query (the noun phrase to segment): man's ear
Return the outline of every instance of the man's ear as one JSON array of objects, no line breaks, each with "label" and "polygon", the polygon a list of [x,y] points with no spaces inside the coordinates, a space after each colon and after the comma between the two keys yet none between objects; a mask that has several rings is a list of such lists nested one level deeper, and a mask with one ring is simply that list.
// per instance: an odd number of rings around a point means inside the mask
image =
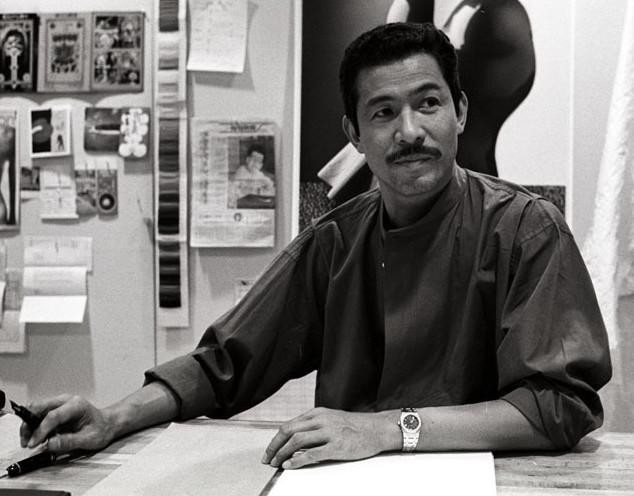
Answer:
[{"label": "man's ear", "polygon": [[458,119],[458,134],[462,134],[466,125],[467,118],[468,104],[468,100],[466,94],[462,90],[460,100],[458,106],[457,121]]},{"label": "man's ear", "polygon": [[359,153],[364,153],[362,145],[361,146],[359,135],[356,130],[351,120],[345,115],[344,115],[342,119],[342,128],[348,139],[352,145],[356,148]]}]

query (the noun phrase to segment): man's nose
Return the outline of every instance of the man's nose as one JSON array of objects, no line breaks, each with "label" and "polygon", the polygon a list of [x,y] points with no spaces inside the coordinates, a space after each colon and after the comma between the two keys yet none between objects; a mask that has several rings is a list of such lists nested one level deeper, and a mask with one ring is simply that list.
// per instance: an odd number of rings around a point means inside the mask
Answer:
[{"label": "man's nose", "polygon": [[395,134],[395,140],[397,143],[408,144],[412,144],[417,141],[424,140],[425,134],[425,130],[421,121],[421,116],[413,110],[409,108],[404,108],[400,114],[399,117]]}]

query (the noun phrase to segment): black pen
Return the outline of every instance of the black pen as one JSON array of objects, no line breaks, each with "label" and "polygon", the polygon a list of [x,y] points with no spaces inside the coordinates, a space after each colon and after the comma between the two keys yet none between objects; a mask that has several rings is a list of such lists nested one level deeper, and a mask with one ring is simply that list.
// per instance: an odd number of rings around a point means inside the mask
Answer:
[{"label": "black pen", "polygon": [[14,413],[24,421],[32,432],[35,431],[42,421],[44,417],[39,415],[35,414],[28,409],[10,400],[11,407],[13,408]]},{"label": "black pen", "polygon": [[6,468],[6,470],[8,477],[15,477],[48,466],[55,464],[58,458],[57,454],[48,451],[44,451],[37,454],[12,464]]}]

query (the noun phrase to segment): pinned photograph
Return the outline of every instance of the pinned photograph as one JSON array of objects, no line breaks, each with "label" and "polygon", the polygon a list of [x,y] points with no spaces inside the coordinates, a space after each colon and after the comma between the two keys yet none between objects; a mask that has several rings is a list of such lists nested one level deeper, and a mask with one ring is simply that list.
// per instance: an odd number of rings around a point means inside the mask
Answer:
[{"label": "pinned photograph", "polygon": [[7,229],[16,229],[18,225],[19,190],[17,170],[17,142],[16,138],[17,122],[17,111],[14,109],[0,109],[0,230]]},{"label": "pinned photograph", "polygon": [[39,74],[37,88],[39,92],[77,92],[90,90],[90,79],[89,75],[90,59],[89,31],[90,27],[90,14],[40,14],[38,73]]},{"label": "pinned photograph", "polygon": [[93,30],[92,39],[91,86],[92,90],[109,91],[143,91],[143,69],[144,13],[121,13],[94,13],[92,24]]},{"label": "pinned photograph", "polygon": [[71,125],[71,110],[69,106],[59,106],[61,107],[39,108],[31,109],[29,113],[30,121],[31,157],[36,158],[71,155],[71,135],[70,131]]},{"label": "pinned photograph", "polygon": [[38,17],[34,14],[1,14],[0,19],[0,91],[12,92],[35,91],[36,87],[37,28],[36,23]]},{"label": "pinned photograph", "polygon": [[140,159],[145,157],[148,151],[149,129],[150,123],[149,108],[141,108],[137,107],[123,110],[121,116],[120,137],[118,151],[119,155],[128,159]]},{"label": "pinned photograph", "polygon": [[228,207],[242,209],[275,209],[275,170],[274,139],[273,135],[255,136],[242,137],[237,140],[238,149],[237,162],[229,160],[229,184]]},{"label": "pinned photograph", "polygon": [[93,215],[97,213],[97,175],[94,163],[86,161],[82,166],[76,167],[74,173],[75,177],[76,197],[76,211],[78,215]]},{"label": "pinned photograph", "polygon": [[112,152],[116,153],[118,151],[121,132],[121,108],[105,108],[91,107],[85,109],[84,149],[87,151],[104,152]]}]

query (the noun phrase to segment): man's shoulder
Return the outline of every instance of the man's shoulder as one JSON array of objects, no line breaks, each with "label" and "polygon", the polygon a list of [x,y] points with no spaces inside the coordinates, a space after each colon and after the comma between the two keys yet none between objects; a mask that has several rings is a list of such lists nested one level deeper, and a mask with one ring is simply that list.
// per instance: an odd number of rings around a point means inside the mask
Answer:
[{"label": "man's shoulder", "polygon": [[561,211],[552,203],[543,197],[531,191],[520,185],[504,179],[472,171],[466,170],[468,186],[471,191],[475,191],[480,195],[483,206],[486,210],[494,211],[499,215],[503,225],[511,223],[517,225],[517,234],[520,240],[529,238],[535,234],[548,228],[553,227],[562,232],[570,234],[570,230]]},{"label": "man's shoulder", "polygon": [[357,223],[363,218],[373,214],[377,211],[380,201],[380,191],[376,188],[358,195],[342,204],[336,207],[312,222],[314,228],[318,230],[323,227],[333,223],[340,225],[353,224]]}]

